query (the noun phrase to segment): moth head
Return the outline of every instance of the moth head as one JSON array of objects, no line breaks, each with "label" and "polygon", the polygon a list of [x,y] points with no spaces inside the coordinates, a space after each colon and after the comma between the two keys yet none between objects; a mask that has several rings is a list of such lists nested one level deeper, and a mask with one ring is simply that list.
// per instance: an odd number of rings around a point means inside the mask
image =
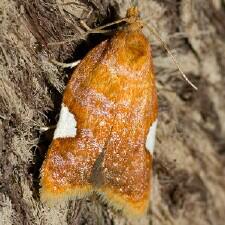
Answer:
[{"label": "moth head", "polygon": [[142,20],[141,20],[139,15],[139,11],[137,7],[132,7],[127,10],[126,19],[127,24],[128,22],[128,29],[133,31],[140,30],[143,28],[143,24]]},{"label": "moth head", "polygon": [[127,10],[127,14],[126,17],[129,18],[134,17],[139,18],[139,12],[138,7],[134,6],[135,7],[132,7]]}]

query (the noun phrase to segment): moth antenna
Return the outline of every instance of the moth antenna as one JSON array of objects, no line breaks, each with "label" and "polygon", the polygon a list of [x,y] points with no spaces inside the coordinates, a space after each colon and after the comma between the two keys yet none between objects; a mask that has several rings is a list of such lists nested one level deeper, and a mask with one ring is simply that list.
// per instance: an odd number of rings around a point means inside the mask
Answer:
[{"label": "moth antenna", "polygon": [[[127,18],[123,18],[123,19],[118,20],[98,27],[93,29],[91,28],[83,21],[80,22],[83,27],[87,30],[85,33],[81,34],[81,39],[92,33],[107,33],[111,31],[109,30],[103,30],[106,28],[114,25],[117,24],[124,22],[128,21],[127,20]],[[63,44],[77,40],[77,39],[76,35],[75,37],[69,38],[62,41],[56,42],[51,42],[47,44],[49,45],[59,45]]]},{"label": "moth antenna", "polygon": [[110,23],[106,24],[102,26],[100,26],[96,28],[90,30],[90,31],[92,34],[94,30],[95,33],[95,31],[102,30],[106,28],[114,25],[117,24],[124,22],[128,21],[127,20],[127,18],[122,18],[124,19],[120,19]]},{"label": "moth antenna", "polygon": [[92,30],[91,29],[86,23],[85,21],[81,20],[80,19],[80,23],[83,27],[84,28],[88,31]]},{"label": "moth antenna", "polygon": [[150,27],[147,23],[143,22],[150,31],[161,43],[164,48],[171,57],[174,63],[177,67],[185,81],[193,88],[196,90],[198,90],[198,88],[190,81],[182,70],[178,62],[167,45],[162,39],[160,35],[154,26],[153,27],[152,23]]}]

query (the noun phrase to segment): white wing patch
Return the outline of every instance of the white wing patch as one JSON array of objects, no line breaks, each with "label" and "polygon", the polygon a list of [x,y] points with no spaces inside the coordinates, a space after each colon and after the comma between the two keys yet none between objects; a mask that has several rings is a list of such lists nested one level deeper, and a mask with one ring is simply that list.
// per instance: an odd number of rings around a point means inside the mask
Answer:
[{"label": "white wing patch", "polygon": [[155,142],[156,131],[157,125],[158,120],[156,119],[152,124],[150,128],[147,136],[146,145],[147,150],[153,155],[154,148]]},{"label": "white wing patch", "polygon": [[73,137],[77,136],[76,135],[77,128],[76,127],[77,123],[73,114],[70,112],[69,111],[68,107],[63,104],[62,104],[60,113],[59,120],[57,124],[56,130],[55,130],[53,139],[60,138]]}]

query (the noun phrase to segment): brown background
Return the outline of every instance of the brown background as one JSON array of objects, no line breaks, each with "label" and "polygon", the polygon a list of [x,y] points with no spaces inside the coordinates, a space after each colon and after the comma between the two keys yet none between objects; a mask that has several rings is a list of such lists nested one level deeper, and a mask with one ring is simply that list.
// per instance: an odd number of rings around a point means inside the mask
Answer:
[{"label": "brown background", "polygon": [[[35,1],[17,0],[0,0],[0,147],[0,224],[42,224],[46,225],[77,224],[111,224],[122,225],[131,223],[100,202],[96,196],[85,200],[73,201],[49,208],[39,202],[39,170],[51,139],[51,132],[41,132],[41,127],[55,125],[57,121],[63,90],[73,70],[58,67],[47,61],[51,58],[64,62],[70,62],[83,57],[96,44],[109,36],[103,35],[91,35],[88,39],[79,33],[84,31],[79,22],[80,17],[91,27],[96,27],[124,16],[131,3],[127,0],[70,0]],[[169,45],[187,75],[198,87],[198,91],[193,90],[182,78],[176,67],[160,44],[145,27],[144,32],[149,39],[153,49],[153,57],[157,81],[159,104],[159,122],[154,159],[154,187],[150,210],[147,217],[132,224],[181,225],[223,225],[225,220],[225,66],[225,0],[143,0],[138,3],[142,18],[149,24],[156,26],[161,36]],[[49,43],[64,40],[70,37],[75,37],[75,41],[59,45],[48,46]]]}]

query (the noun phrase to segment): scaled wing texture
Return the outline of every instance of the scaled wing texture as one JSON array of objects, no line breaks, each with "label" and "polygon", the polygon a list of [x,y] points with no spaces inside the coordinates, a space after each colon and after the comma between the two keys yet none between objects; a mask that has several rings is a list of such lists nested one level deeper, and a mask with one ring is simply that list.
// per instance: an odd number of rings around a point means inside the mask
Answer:
[{"label": "scaled wing texture", "polygon": [[54,137],[41,170],[41,197],[45,202],[67,198],[80,198],[88,195],[94,191],[98,193],[111,205],[116,209],[120,209],[127,215],[141,215],[145,213],[148,207],[151,185],[152,154],[154,145],[155,132],[157,120],[157,97],[150,45],[140,30],[125,29],[116,33],[114,37],[101,43],[87,54],[75,70],[65,90],[60,117]]}]

